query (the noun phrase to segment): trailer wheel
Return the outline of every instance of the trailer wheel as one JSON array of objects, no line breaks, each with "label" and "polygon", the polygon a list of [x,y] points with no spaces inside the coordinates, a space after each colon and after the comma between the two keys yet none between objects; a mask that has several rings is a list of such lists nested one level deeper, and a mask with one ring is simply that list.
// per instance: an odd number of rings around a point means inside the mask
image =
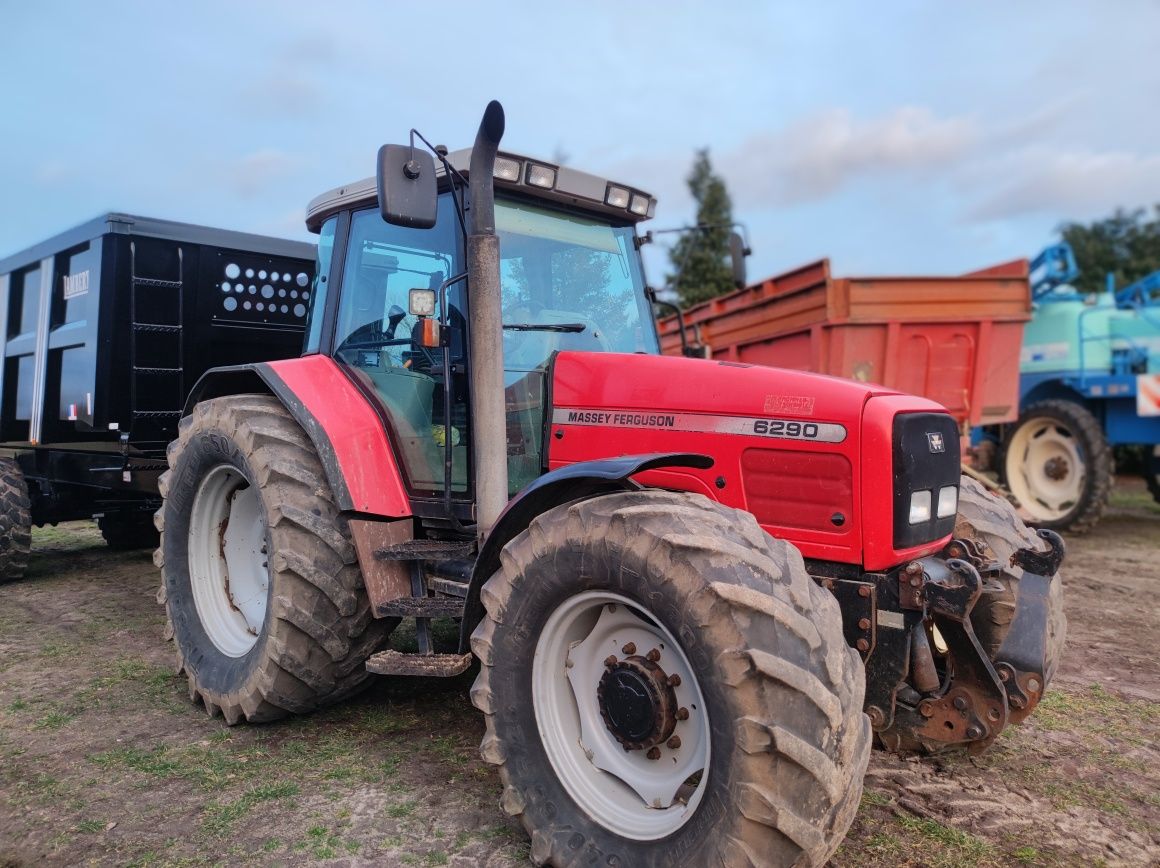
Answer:
[{"label": "trailer wheel", "polygon": [[205,401],[181,422],[178,439],[169,447],[169,470],[162,476],[161,545],[157,552],[164,580],[160,594],[176,646],[178,670],[187,674],[191,699],[200,699],[211,716],[221,712],[228,724],[273,720],[288,713],[304,713],[352,694],[366,683],[365,660],[381,645],[397,620],[374,620],[344,518],[340,516],[318,458],[308,437],[276,399],[261,395],[240,395]]},{"label": "trailer wheel", "polygon": [[110,513],[100,516],[97,520],[98,527],[109,549],[116,551],[127,551],[145,549],[154,549],[159,545],[160,537],[154,523],[152,514],[143,512],[128,512],[126,513]]},{"label": "trailer wheel", "polygon": [[648,491],[608,495],[551,509],[505,547],[501,567],[481,590],[486,616],[472,636],[472,648],[484,665],[470,693],[487,721],[480,754],[498,767],[504,786],[502,808],[520,818],[532,839],[532,860],[538,864],[703,865],[819,865],[835,851],[857,811],[871,742],[870,723],[863,713],[864,673],[859,656],[844,643],[838,602],[809,578],[797,549],[764,533],[753,517],[692,494]]},{"label": "trailer wheel", "polygon": [[31,548],[31,523],[30,502],[26,483],[23,473],[15,460],[10,458],[0,458],[0,583],[21,579],[27,567]]},{"label": "trailer wheel", "polygon": [[1153,446],[1151,451],[1146,458],[1146,465],[1145,476],[1148,489],[1153,498],[1156,502],[1160,503],[1160,443]]},{"label": "trailer wheel", "polygon": [[1098,523],[1107,505],[1113,480],[1112,452],[1096,419],[1087,408],[1076,402],[1065,400],[1044,400],[1026,408],[1006,439],[1001,465],[1007,486],[1032,517],[1035,526],[1081,533],[1091,529]]}]

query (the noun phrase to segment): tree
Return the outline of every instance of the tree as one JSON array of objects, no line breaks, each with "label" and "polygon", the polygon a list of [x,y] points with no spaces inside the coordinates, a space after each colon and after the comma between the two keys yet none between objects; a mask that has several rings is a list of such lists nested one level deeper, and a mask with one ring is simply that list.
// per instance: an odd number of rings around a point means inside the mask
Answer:
[{"label": "tree", "polygon": [[1074,286],[1083,293],[1101,292],[1106,287],[1106,276],[1110,271],[1115,277],[1117,288],[1122,288],[1160,269],[1160,203],[1154,207],[1154,216],[1151,220],[1143,208],[1130,211],[1118,208],[1112,216],[1086,225],[1073,222],[1064,224],[1059,230],[1062,236],[1072,247],[1081,273]]},{"label": "tree", "polygon": [[733,221],[731,200],[722,178],[714,173],[707,148],[697,151],[691,172],[685,180],[697,204],[697,226],[684,232],[670,251],[670,260],[676,272],[668,279],[680,298],[681,306],[688,306],[734,290],[732,271],[728,263],[730,234]]}]

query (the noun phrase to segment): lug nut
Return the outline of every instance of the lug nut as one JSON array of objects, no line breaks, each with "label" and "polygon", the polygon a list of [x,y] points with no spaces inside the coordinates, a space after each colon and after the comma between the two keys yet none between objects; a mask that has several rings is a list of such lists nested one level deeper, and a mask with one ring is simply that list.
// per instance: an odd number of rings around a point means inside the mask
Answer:
[{"label": "lug nut", "polygon": [[616,665],[618,661],[617,657],[614,655],[610,655],[604,660],[604,665],[609,668],[610,668]]},{"label": "lug nut", "polygon": [[858,639],[856,645],[858,651],[864,652],[868,651],[870,646],[867,640],[863,639]]},{"label": "lug nut", "polygon": [[681,738],[677,735],[672,735],[666,743],[669,748],[675,750],[679,749],[681,746]]},{"label": "lug nut", "polygon": [[1040,684],[1038,680],[1034,678],[1030,678],[1027,682],[1028,689],[1032,692],[1038,692],[1040,688]]},{"label": "lug nut", "polygon": [[928,700],[924,700],[919,705],[918,709],[921,715],[928,718],[933,716],[934,712],[934,705],[932,701]]},{"label": "lug nut", "polygon": [[1010,672],[1007,668],[1003,668],[999,670],[999,674],[1002,681],[1009,681],[1010,677]]},{"label": "lug nut", "polygon": [[647,759],[652,760],[659,760],[661,756],[660,748],[655,746],[650,748],[646,755]]},{"label": "lug nut", "polygon": [[982,731],[979,727],[975,726],[970,726],[966,731],[967,737],[971,739],[977,739],[982,735]]},{"label": "lug nut", "polygon": [[647,652],[646,659],[651,662],[657,662],[660,658],[660,651],[655,648]]},{"label": "lug nut", "polygon": [[629,642],[623,646],[622,651],[626,656],[630,656],[636,654],[636,647],[633,642]]},{"label": "lug nut", "polygon": [[687,720],[689,717],[689,713],[688,709],[684,707],[679,707],[675,714],[676,719],[680,721]]},{"label": "lug nut", "polygon": [[961,696],[957,696],[953,701],[953,704],[955,708],[961,711],[965,710],[967,707],[967,702],[965,698]]},{"label": "lug nut", "polygon": [[869,618],[861,618],[858,623],[858,628],[864,631],[870,629],[871,624]]},{"label": "lug nut", "polygon": [[668,685],[675,687],[681,685],[681,679],[679,674],[673,673],[668,678]]},{"label": "lug nut", "polygon": [[859,596],[865,598],[871,596],[871,588],[867,585],[861,585],[858,590]]}]

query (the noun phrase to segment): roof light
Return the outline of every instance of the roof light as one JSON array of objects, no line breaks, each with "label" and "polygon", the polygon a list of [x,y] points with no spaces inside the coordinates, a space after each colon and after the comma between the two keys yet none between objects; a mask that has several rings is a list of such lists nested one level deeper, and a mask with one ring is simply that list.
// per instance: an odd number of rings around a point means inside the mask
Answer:
[{"label": "roof light", "polygon": [[632,213],[641,216],[647,216],[649,208],[649,197],[639,194],[633,194],[629,208]]},{"label": "roof light", "polygon": [[526,181],[529,185],[550,189],[555,186],[556,178],[556,170],[550,167],[529,162],[527,170]]},{"label": "roof light", "polygon": [[497,156],[495,160],[493,175],[496,179],[512,182],[518,182],[520,178],[521,165],[520,161],[505,157]]},{"label": "roof light", "polygon": [[629,205],[630,195],[629,191],[623,188],[609,185],[607,189],[605,201],[608,205],[618,208],[625,208]]}]

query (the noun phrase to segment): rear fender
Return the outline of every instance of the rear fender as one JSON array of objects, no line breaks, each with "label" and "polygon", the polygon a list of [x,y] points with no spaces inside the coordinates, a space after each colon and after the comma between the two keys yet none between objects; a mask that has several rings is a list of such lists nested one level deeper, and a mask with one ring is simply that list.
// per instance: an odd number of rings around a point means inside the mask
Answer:
[{"label": "rear fender", "polygon": [[340,511],[390,518],[409,517],[412,512],[404,481],[382,421],[366,397],[333,360],[325,356],[313,355],[294,359],[211,369],[200,378],[191,392],[184,411],[188,416],[196,403],[218,397],[254,392],[271,394],[278,398],[312,441]]},{"label": "rear fender", "polygon": [[639,490],[644,487],[630,477],[648,470],[671,467],[712,468],[714,461],[708,456],[689,453],[655,453],[575,463],[544,474],[509,501],[482,547],[472,572],[461,624],[460,653],[468,652],[470,636],[483,617],[484,612],[480,597],[481,586],[500,568],[500,554],[505,545],[530,526],[535,517],[562,504],[575,502],[614,492]]}]

